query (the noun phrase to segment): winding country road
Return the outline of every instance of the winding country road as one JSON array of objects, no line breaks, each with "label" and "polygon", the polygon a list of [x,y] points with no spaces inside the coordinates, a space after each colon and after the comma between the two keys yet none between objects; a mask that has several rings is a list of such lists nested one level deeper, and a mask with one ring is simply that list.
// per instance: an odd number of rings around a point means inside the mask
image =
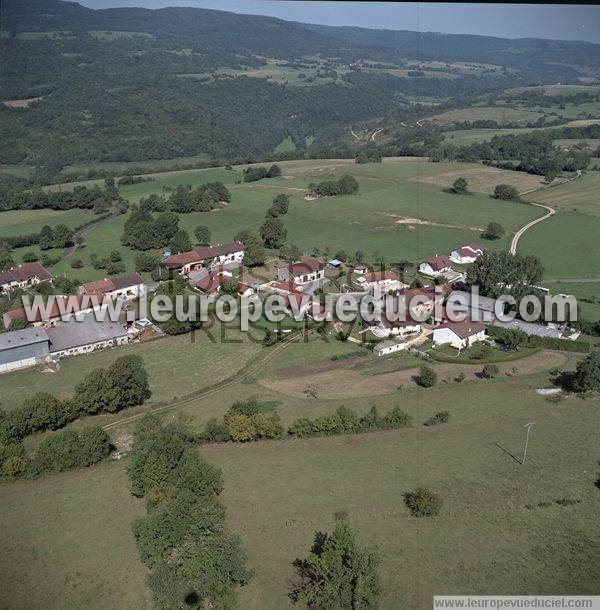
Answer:
[{"label": "winding country road", "polygon": [[521,228],[513,237],[510,248],[510,253],[514,255],[516,252],[519,240],[526,231],[537,224],[549,218],[555,214],[555,209],[551,207],[542,204],[530,202],[530,206],[531,205],[542,208],[549,212],[543,216],[536,219],[530,222]]}]

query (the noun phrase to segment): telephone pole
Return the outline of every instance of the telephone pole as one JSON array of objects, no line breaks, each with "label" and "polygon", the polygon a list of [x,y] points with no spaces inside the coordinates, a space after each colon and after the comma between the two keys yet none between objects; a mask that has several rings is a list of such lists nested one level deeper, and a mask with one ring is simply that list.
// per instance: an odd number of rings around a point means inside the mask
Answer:
[{"label": "telephone pole", "polygon": [[522,461],[522,465],[524,465],[525,464],[528,446],[528,444],[530,433],[531,428],[534,424],[534,422],[532,422],[525,424],[524,428],[527,428],[526,437],[523,455]]}]

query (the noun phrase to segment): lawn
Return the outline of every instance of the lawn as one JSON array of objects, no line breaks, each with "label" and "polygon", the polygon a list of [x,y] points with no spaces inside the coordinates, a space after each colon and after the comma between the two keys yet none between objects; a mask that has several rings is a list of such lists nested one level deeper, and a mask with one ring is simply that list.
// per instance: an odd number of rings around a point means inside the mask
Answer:
[{"label": "lawn", "polygon": [[167,402],[232,376],[246,364],[260,355],[263,349],[260,343],[252,341],[237,330],[229,328],[222,339],[218,328],[196,332],[195,337],[189,334],[167,337],[81,356],[62,359],[60,363],[60,371],[56,373],[41,373],[35,368],[0,375],[1,407],[9,410],[18,406],[29,396],[36,392],[47,391],[63,397],[70,397],[76,384],[82,381],[85,375],[95,368],[108,366],[118,357],[130,354],[136,354],[142,356],[150,378],[150,383],[153,394],[148,405]]},{"label": "lawn", "polygon": [[523,254],[530,254],[539,256],[545,269],[545,278],[577,278],[598,277],[600,269],[600,251],[598,247],[598,237],[600,233],[600,219],[576,212],[559,212],[554,216],[538,224],[526,232],[519,243],[519,252]]},{"label": "lawn", "polygon": [[39,232],[44,225],[54,226],[58,224],[64,224],[70,227],[76,227],[94,220],[97,217],[90,211],[77,209],[65,211],[46,209],[39,210],[13,210],[0,212],[0,238],[5,237],[29,234]]},{"label": "lawn", "polygon": [[[286,192],[291,198],[290,212],[282,219],[288,231],[286,243],[297,245],[307,253],[314,247],[334,253],[341,248],[352,254],[360,248],[370,258],[381,252],[389,262],[401,260],[419,261],[436,253],[448,253],[458,245],[479,239],[480,232],[491,221],[500,222],[507,232],[507,238],[488,244],[493,250],[506,247],[508,236],[538,214],[536,209],[520,204],[496,201],[485,195],[460,196],[443,193],[442,187],[453,173],[471,172],[474,176],[484,171],[486,191],[499,181],[510,181],[515,173],[497,169],[493,176],[476,164],[429,163],[421,159],[390,158],[381,164],[356,165],[350,160],[321,160],[281,162],[282,178],[237,184],[241,172],[221,169],[176,171],[154,175],[154,180],[121,188],[120,193],[132,203],[152,193],[166,193],[180,184],[198,185],[204,182],[221,180],[231,189],[233,201],[224,208],[208,213],[180,214],[180,226],[192,236],[196,225],[203,224],[210,228],[213,242],[224,242],[232,239],[242,229],[258,230],[273,199],[280,192]],[[120,240],[126,216],[109,220],[88,233],[85,247],[72,256],[84,260],[84,269],[72,270],[68,259],[52,267],[52,272],[78,278],[83,281],[104,277],[104,270],[94,270],[88,262],[91,253],[104,257],[112,249],[120,249],[127,271],[133,271],[136,252],[122,246]],[[306,201],[305,197],[309,183],[338,176],[347,172],[356,176],[360,184],[360,195]],[[440,173],[445,175],[440,184],[424,184],[417,180],[435,180]],[[517,178],[531,186],[531,177],[520,173]]]},{"label": "lawn", "polygon": [[600,217],[600,201],[598,197],[598,193],[600,189],[600,172],[592,171],[570,182],[552,187],[535,193],[529,194],[528,198],[534,201],[555,207]]},{"label": "lawn", "polygon": [[[546,373],[497,383],[447,385],[367,399],[349,399],[343,402],[364,414],[373,403],[385,412],[397,403],[414,418],[412,429],[321,439],[272,441],[243,445],[214,445],[201,449],[206,458],[223,469],[225,481],[224,501],[231,527],[242,536],[255,577],[241,593],[239,608],[267,610],[289,608],[286,592],[293,574],[292,559],[307,554],[315,530],[331,530],[335,511],[345,510],[362,543],[376,545],[383,559],[381,608],[430,608],[432,594],[594,594],[597,590],[597,563],[600,526],[597,517],[597,433],[600,416],[600,400],[570,400],[554,405],[535,394],[535,388],[548,385]],[[144,508],[129,496],[123,471],[124,461],[26,483],[10,484],[0,488],[0,520],[4,526],[1,571],[8,584],[0,588],[3,607],[140,608],[150,605],[129,525]],[[408,514],[401,496],[418,486],[428,486],[444,498],[443,512],[434,519],[417,520]],[[215,398],[207,398],[187,407],[183,412],[204,422],[208,416],[222,414],[234,400],[255,394],[259,387],[245,383]],[[297,400],[262,390],[261,398],[284,400],[279,408],[286,424],[298,416],[331,413],[342,401]],[[420,425],[443,406],[451,412],[450,423],[429,428]],[[524,438],[523,424],[535,421],[526,465],[519,464]],[[542,502],[551,503],[546,507],[525,508]],[[557,505],[559,499],[571,500],[573,504]]]}]

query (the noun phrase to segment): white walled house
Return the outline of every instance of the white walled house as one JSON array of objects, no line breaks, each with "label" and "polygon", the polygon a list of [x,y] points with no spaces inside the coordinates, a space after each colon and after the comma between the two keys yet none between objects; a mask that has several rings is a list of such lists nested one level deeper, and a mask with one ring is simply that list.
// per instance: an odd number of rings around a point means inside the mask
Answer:
[{"label": "white walled house", "polygon": [[430,258],[420,264],[419,268],[419,272],[424,275],[431,277],[439,277],[443,276],[447,273],[453,271],[451,265],[452,264],[450,260],[447,256],[442,255]]},{"label": "white walled house", "polygon": [[16,266],[0,272],[0,290],[5,291],[15,288],[25,288],[47,281],[52,281],[52,275],[38,262],[32,262]]},{"label": "white walled house", "polygon": [[404,340],[399,338],[391,340],[384,341],[376,345],[373,349],[374,354],[380,357],[394,353],[406,349],[406,344]]},{"label": "white walled house", "polygon": [[298,285],[302,285],[311,282],[324,279],[324,263],[317,259],[309,257],[301,261],[291,263],[278,269],[278,279],[282,282],[293,282]]},{"label": "white walled house", "polygon": [[167,269],[179,271],[182,274],[187,275],[191,272],[201,268],[217,266],[238,266],[243,263],[244,255],[244,246],[240,241],[236,241],[223,244],[218,244],[168,256],[162,263]]},{"label": "white walled house", "polygon": [[115,276],[83,284],[79,289],[79,295],[97,295],[111,299],[131,299],[136,298],[145,294],[145,286],[139,273],[135,273],[121,276]]},{"label": "white walled house", "polygon": [[475,343],[486,339],[485,329],[485,325],[480,322],[466,320],[462,322],[447,322],[433,329],[433,343],[436,345],[448,344],[458,349],[468,348]]},{"label": "white walled house", "polygon": [[374,292],[376,290],[383,293],[406,288],[408,286],[402,282],[401,282],[397,274],[389,270],[384,271],[378,271],[368,272],[362,275],[358,278],[357,283],[362,289]]},{"label": "white walled house", "polygon": [[453,251],[450,256],[450,260],[459,264],[469,264],[475,262],[478,257],[482,255],[486,250],[485,246],[477,243],[469,243]]}]

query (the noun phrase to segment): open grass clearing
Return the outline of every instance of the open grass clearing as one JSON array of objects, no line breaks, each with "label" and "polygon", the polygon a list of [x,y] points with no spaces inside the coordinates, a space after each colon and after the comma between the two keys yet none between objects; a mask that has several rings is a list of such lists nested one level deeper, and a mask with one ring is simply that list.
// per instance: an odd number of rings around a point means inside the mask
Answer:
[{"label": "open grass clearing", "polygon": [[528,199],[538,203],[549,205],[558,209],[573,211],[594,216],[600,216],[600,201],[598,195],[600,191],[600,172],[591,171],[585,174],[575,180],[533,193],[528,194]]},{"label": "open grass clearing", "polygon": [[[145,366],[149,374],[152,397],[146,404],[150,406],[170,401],[228,378],[258,356],[264,348],[259,342],[251,342],[249,337],[232,328],[227,328],[222,338],[219,328],[189,334],[167,337],[98,352],[91,354],[62,359],[58,373],[41,373],[37,367],[0,375],[1,406],[4,410],[18,407],[27,398],[38,391],[47,391],[64,398],[72,395],[74,389],[92,369],[109,366],[118,357],[134,353],[143,357]],[[253,333],[259,338],[259,333]]]},{"label": "open grass clearing", "polygon": [[54,226],[58,224],[64,224],[72,228],[85,224],[97,218],[92,211],[77,209],[65,211],[46,209],[39,210],[12,210],[0,212],[0,237],[5,237],[29,234],[39,232],[44,225]]},{"label": "open grass clearing", "polygon": [[466,167],[434,175],[424,176],[416,176],[413,180],[446,188],[450,187],[457,178],[463,177],[467,180],[469,189],[474,192],[489,194],[493,193],[495,186],[499,184],[508,184],[513,186],[521,193],[528,191],[548,187],[543,181],[543,177],[515,171],[480,165],[476,167]]},{"label": "open grass clearing", "polygon": [[521,123],[525,126],[534,123],[540,118],[544,116],[544,113],[499,106],[476,106],[472,107],[453,110],[438,114],[431,117],[427,117],[424,121],[430,122],[440,125],[450,125],[467,121],[488,120],[492,120],[501,123]]},{"label": "open grass clearing", "polygon": [[545,269],[545,276],[555,278],[577,278],[598,277],[600,266],[600,251],[598,247],[598,235],[600,235],[600,219],[576,212],[559,212],[552,217],[533,227],[524,234],[519,244],[519,252],[525,254],[531,254],[539,257]]},{"label": "open grass clearing", "polygon": [[[382,608],[430,608],[432,594],[513,594],[516,588],[531,594],[593,594],[596,590],[596,561],[600,531],[596,516],[597,436],[600,414],[600,401],[571,399],[551,405],[534,391],[547,384],[547,375],[539,374],[483,384],[441,384],[427,390],[406,391],[396,397],[349,398],[343,402],[363,414],[374,403],[384,413],[397,403],[414,418],[412,429],[319,439],[272,441],[243,445],[228,444],[207,446],[200,450],[210,461],[223,469],[225,481],[224,501],[231,527],[242,536],[251,565],[258,571],[248,587],[241,590],[239,607],[259,610],[289,608],[286,596],[294,558],[306,555],[315,531],[332,529],[334,511],[345,510],[363,543],[376,544],[382,556]],[[129,525],[144,509],[128,495],[123,461],[24,483],[9,484],[0,488],[0,514],[5,525],[0,572],[11,580],[0,596],[5,607],[140,608],[150,605]],[[249,383],[187,406],[182,412],[193,423],[221,414],[236,400],[259,393],[260,399],[273,400],[278,395]],[[414,520],[404,508],[402,493],[424,485],[440,493],[445,501],[442,513],[432,520]],[[297,417],[331,413],[341,401],[309,401],[285,397],[278,407],[286,426]],[[527,465],[519,465],[524,439],[522,425],[535,420]],[[428,428],[420,425],[442,407],[451,411],[450,423]],[[555,502],[563,497],[577,502],[571,506],[559,506]],[[526,509],[546,501],[551,506]],[[80,540],[89,540],[82,555]],[[35,588],[20,586],[35,581]]]}]

